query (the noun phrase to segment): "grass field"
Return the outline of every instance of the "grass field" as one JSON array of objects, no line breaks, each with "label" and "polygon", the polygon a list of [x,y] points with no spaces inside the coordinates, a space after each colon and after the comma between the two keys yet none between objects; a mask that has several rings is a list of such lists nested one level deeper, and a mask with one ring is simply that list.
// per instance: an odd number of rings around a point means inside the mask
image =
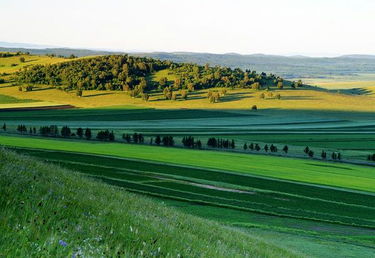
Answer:
[{"label": "grass field", "polygon": [[0,143],[9,146],[36,148],[54,150],[83,152],[87,153],[103,155],[112,155],[120,157],[140,159],[169,163],[179,165],[197,166],[206,168],[223,170],[254,175],[275,177],[276,178],[293,180],[302,182],[322,184],[330,186],[343,187],[367,191],[375,191],[375,176],[374,169],[370,167],[366,167],[342,164],[333,164],[323,163],[312,160],[288,159],[284,158],[211,151],[200,151],[184,149],[180,149],[177,151],[173,148],[168,148],[152,146],[136,145],[130,145],[115,143],[97,143],[99,142],[88,143],[76,141],[58,140],[41,139],[26,137],[12,137],[0,136]]},{"label": "grass field", "polygon": [[22,99],[18,99],[10,96],[4,95],[0,95],[0,105],[3,104],[7,104],[20,103],[24,103],[35,102],[35,100]]},{"label": "grass field", "polygon": [[[375,242],[375,163],[365,160],[375,152],[375,78],[367,74],[361,82],[356,76],[310,80],[311,85],[296,89],[270,90],[273,94],[281,93],[281,100],[270,97],[268,91],[264,100],[258,96],[263,92],[249,89],[229,90],[219,103],[212,104],[207,101],[207,90],[191,91],[187,100],[168,101],[158,90],[150,91],[150,100],[146,102],[121,91],[84,91],[82,97],[77,97],[75,91],[66,92],[47,85],[36,85],[31,92],[21,92],[13,83],[10,75],[5,75],[7,82],[0,85],[0,125],[6,124],[7,129],[0,132],[0,145],[54,164],[45,164],[1,150],[0,157],[0,190],[10,201],[0,201],[0,221],[0,230],[6,234],[0,237],[0,256],[21,256],[26,253],[42,255],[71,256],[75,253],[91,256],[102,252],[104,256],[134,256],[237,257],[287,257],[295,255],[306,257],[373,257]],[[78,127],[91,128],[94,138],[99,130],[107,129],[114,132],[117,142],[86,141],[75,136],[68,138],[43,138],[38,133],[21,135],[15,130],[20,123],[28,128],[53,125],[68,126],[75,132]],[[60,62],[70,60],[37,56],[26,56],[26,63],[21,63],[18,57],[0,59],[0,73],[12,73],[26,65]],[[237,147],[227,151],[210,149],[205,144],[210,137],[234,139]],[[243,143],[275,144],[280,151],[271,155],[265,151],[243,151]],[[147,144],[158,135],[170,135],[174,137],[176,147],[164,147]],[[203,150],[182,148],[181,139],[185,136],[193,136],[203,142]],[[145,144],[125,144],[121,134],[138,132],[145,136]],[[147,78],[151,83],[165,77],[171,82],[177,77],[167,69],[155,73]],[[320,160],[321,150],[342,153],[342,161]],[[308,158],[303,150],[308,145],[315,153],[314,159]],[[17,242],[27,243],[19,250],[13,245]],[[67,241],[68,247],[59,246],[58,240]],[[287,154],[281,151],[285,144],[290,148]],[[61,212],[61,216],[50,216],[53,211]],[[257,105],[258,110],[251,110],[252,105]],[[139,195],[149,196],[149,201]]]},{"label": "grass field", "polygon": [[[365,161],[368,155],[373,153],[375,149],[375,121],[372,112],[352,112],[296,110],[260,110],[256,112],[240,110],[201,110],[183,109],[175,110],[155,109],[133,106],[122,106],[117,108],[113,107],[103,108],[55,110],[24,111],[14,112],[0,112],[0,123],[7,123],[8,133],[17,133],[16,129],[19,124],[24,124],[28,127],[36,127],[54,124],[60,126],[68,125],[74,130],[79,127],[92,129],[95,137],[98,130],[106,129],[113,130],[117,139],[121,140],[123,132],[132,134],[135,132],[144,134],[147,142],[157,135],[173,135],[177,145],[181,144],[182,137],[192,135],[206,144],[208,138],[215,136],[224,138],[235,139],[236,143],[236,151],[241,151],[243,144],[253,142],[263,145],[268,144],[274,144],[281,150],[286,143],[289,147],[289,156],[298,157],[305,157],[303,150],[306,146],[312,147],[318,158],[322,150],[329,151],[340,151],[344,160],[353,161]],[[260,153],[267,154],[262,150]]]},{"label": "grass field", "polygon": [[[79,172],[104,181],[109,184],[119,186],[133,192],[154,196],[156,201],[165,203],[186,213],[216,221],[225,225],[238,228],[250,235],[255,234],[279,246],[288,246],[292,250],[308,256],[323,256],[330,257],[329,251],[335,248],[339,252],[356,256],[360,254],[364,257],[371,257],[371,247],[375,242],[373,235],[375,228],[374,216],[375,194],[357,193],[344,188],[340,190],[313,185],[299,184],[292,181],[281,181],[270,178],[259,178],[246,174],[242,175],[196,168],[172,165],[165,163],[151,163],[140,160],[127,160],[106,156],[96,156],[68,152],[22,149],[16,150]],[[290,239],[287,244],[282,237]]]},{"label": "grass field", "polygon": [[[45,56],[27,55],[21,55],[17,56],[14,56],[10,57],[0,58],[0,74],[5,73],[9,74],[17,71],[21,69],[29,66],[36,65],[41,64],[39,65],[52,64],[53,64],[66,61],[68,60],[64,58],[52,57]],[[20,59],[21,57],[25,58],[25,62],[21,62]]]},{"label": "grass field", "polygon": [[282,249],[239,231],[223,227],[216,223],[190,216],[144,198],[104,184],[83,177],[55,166],[41,163],[34,160],[1,150],[0,155],[0,193],[4,198],[0,199],[1,232],[0,239],[0,255],[7,257],[42,256],[74,257],[79,256],[168,256],[244,257],[270,257],[280,255],[284,257],[297,257],[298,254]]},{"label": "grass field", "polygon": [[113,106],[114,102],[120,105],[134,105],[164,109],[177,109],[181,108],[202,109],[245,109],[249,110],[253,105],[257,105],[261,109],[277,108],[297,110],[300,109],[309,109],[359,111],[374,111],[374,95],[352,95],[305,89],[274,91],[273,94],[280,93],[282,97],[280,100],[272,99],[259,99],[260,92],[249,90],[229,90],[228,94],[218,103],[213,104],[208,102],[207,95],[207,91],[203,90],[190,93],[187,101],[177,100],[178,101],[165,100],[161,93],[154,93],[150,94],[150,100],[146,102],[138,98],[132,98],[124,92],[114,91],[85,91],[82,98],[75,96],[75,92],[68,93],[46,86],[38,86],[35,91],[27,92],[22,92],[18,91],[18,87],[10,87],[5,83],[0,89],[0,94],[7,95],[22,99],[35,99],[68,104],[79,107],[92,107]]}]

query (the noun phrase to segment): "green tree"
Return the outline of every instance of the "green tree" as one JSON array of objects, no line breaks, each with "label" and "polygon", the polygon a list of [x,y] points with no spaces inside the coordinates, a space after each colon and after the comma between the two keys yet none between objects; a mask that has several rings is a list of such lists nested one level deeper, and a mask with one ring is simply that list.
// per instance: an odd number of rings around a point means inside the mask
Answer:
[{"label": "green tree", "polygon": [[90,140],[92,137],[91,129],[90,128],[86,128],[85,131],[85,136],[87,140]]},{"label": "green tree", "polygon": [[81,128],[77,128],[77,129],[76,133],[79,138],[82,138],[83,136],[83,129]]}]

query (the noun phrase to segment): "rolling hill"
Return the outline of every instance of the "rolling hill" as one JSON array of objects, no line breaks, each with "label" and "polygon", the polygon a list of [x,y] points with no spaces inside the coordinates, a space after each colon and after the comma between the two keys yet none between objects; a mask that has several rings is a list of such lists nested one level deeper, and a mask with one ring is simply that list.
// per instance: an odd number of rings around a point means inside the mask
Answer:
[{"label": "rolling hill", "polygon": [[216,257],[271,257],[275,256],[298,257],[296,253],[276,247],[257,238],[203,219],[184,214],[148,199],[82,176],[54,165],[42,163],[31,158],[0,149],[0,193],[2,197],[0,201],[0,214],[1,218],[0,229],[0,256],[10,257],[41,256],[127,256],[152,256],[175,257],[197,256]]}]

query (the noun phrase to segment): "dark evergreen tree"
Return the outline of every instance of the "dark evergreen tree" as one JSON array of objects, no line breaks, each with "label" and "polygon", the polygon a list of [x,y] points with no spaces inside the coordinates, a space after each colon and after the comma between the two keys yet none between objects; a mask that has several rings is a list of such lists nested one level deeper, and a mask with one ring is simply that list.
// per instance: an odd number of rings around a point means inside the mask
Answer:
[{"label": "dark evergreen tree", "polygon": [[91,129],[90,128],[86,128],[85,131],[85,136],[87,140],[90,140],[92,137]]},{"label": "dark evergreen tree", "polygon": [[63,126],[61,130],[61,136],[66,137],[70,137],[71,135],[71,129],[67,126]]},{"label": "dark evergreen tree", "polygon": [[157,134],[155,141],[156,144],[159,145],[161,144],[161,137],[158,135]]},{"label": "dark evergreen tree", "polygon": [[79,138],[82,138],[83,136],[83,129],[81,128],[77,128],[76,133]]}]

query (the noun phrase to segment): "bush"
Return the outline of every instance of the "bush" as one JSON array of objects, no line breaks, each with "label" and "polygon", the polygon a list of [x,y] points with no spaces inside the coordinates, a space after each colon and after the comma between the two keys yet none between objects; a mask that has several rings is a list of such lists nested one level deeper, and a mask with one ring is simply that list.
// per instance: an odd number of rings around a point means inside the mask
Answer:
[{"label": "bush", "polygon": [[185,100],[187,99],[188,95],[187,91],[185,90],[181,90],[180,95],[181,93],[181,98]]},{"label": "bush", "polygon": [[149,94],[145,93],[142,94],[142,98],[144,101],[148,101],[149,99]]},{"label": "bush", "polygon": [[76,94],[76,96],[81,97],[82,97],[83,93],[82,89],[77,89]]}]

